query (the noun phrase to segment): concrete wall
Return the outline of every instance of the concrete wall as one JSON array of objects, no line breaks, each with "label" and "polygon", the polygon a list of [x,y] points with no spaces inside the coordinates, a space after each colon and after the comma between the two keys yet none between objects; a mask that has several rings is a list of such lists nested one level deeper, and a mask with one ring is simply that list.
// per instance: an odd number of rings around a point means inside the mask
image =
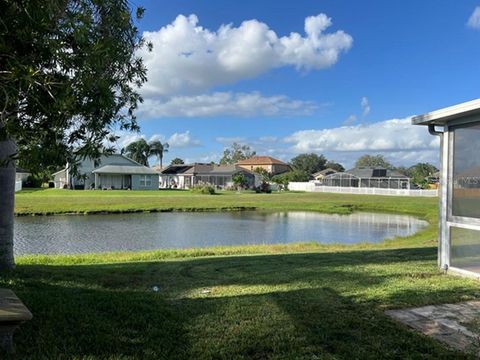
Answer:
[{"label": "concrete wall", "polygon": [[288,189],[292,191],[318,192],[333,193],[358,194],[383,195],[396,196],[413,196],[438,197],[438,190],[424,190],[402,189],[369,188],[347,187],[335,187],[318,185],[314,182],[289,182]]}]

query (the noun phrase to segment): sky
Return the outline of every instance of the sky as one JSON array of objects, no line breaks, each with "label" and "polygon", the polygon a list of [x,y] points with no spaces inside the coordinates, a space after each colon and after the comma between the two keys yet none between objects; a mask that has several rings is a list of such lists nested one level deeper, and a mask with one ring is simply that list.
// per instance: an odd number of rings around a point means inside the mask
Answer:
[{"label": "sky", "polygon": [[146,8],[145,16],[138,24],[140,32],[153,46],[153,51],[140,50],[137,55],[142,57],[147,68],[148,82],[139,90],[145,100],[136,113],[142,131],[138,134],[120,133],[117,145],[121,147],[138,138],[166,141],[170,144],[169,152],[165,154],[164,164],[177,156],[188,162],[219,161],[225,148],[235,142],[248,145],[260,155],[268,155],[286,161],[299,154],[315,152],[350,168],[362,154],[383,154],[392,164],[408,166],[418,162],[438,163],[438,138],[430,135],[425,127],[410,125],[410,117],[477,98],[480,84],[480,0],[369,1],[321,0],[270,1],[224,1],[206,0],[146,1],[136,0],[134,4]]}]

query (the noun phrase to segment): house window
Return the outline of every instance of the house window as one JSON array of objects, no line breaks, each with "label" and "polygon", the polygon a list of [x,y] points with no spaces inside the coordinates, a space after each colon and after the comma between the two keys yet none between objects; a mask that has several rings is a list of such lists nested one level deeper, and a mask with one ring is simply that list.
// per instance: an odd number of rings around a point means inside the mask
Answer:
[{"label": "house window", "polygon": [[141,175],[140,178],[140,186],[145,187],[150,187],[152,183],[152,180],[150,175]]}]

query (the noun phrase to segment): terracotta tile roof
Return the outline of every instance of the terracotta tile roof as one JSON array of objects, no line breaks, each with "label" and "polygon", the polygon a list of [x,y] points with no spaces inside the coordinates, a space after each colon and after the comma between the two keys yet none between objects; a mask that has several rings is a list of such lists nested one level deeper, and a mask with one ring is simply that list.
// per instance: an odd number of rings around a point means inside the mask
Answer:
[{"label": "terracotta tile roof", "polygon": [[277,159],[267,156],[255,156],[238,162],[236,163],[239,165],[270,165],[274,164],[281,165],[289,165]]}]

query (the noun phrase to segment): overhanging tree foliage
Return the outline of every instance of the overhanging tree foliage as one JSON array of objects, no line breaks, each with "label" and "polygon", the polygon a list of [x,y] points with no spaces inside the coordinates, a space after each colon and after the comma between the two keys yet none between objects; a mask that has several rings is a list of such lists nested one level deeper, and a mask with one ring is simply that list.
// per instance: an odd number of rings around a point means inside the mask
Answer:
[{"label": "overhanging tree foliage", "polygon": [[[0,269],[10,269],[14,267],[13,250],[13,227],[15,168],[15,160],[34,150],[41,163],[49,164],[60,154],[74,170],[76,162],[85,157],[99,157],[101,153],[112,149],[104,146],[106,139],[114,141],[114,129],[138,130],[134,112],[141,98],[136,89],[146,81],[146,71],[141,59],[135,55],[138,48],[145,45],[136,28],[129,3],[123,0],[26,0],[10,1],[0,0],[2,12],[0,24],[0,255]],[[137,8],[135,16],[140,19],[144,9]]]}]

